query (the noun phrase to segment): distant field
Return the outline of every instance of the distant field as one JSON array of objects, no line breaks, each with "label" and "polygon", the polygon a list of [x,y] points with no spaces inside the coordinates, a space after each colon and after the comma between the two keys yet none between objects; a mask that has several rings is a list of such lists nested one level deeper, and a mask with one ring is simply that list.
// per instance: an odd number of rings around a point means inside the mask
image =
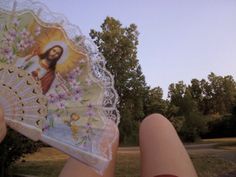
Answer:
[{"label": "distant field", "polygon": [[203,139],[202,142],[206,142],[217,143],[224,143],[225,142],[226,143],[231,142],[235,142],[236,144],[236,138],[234,137],[230,138],[221,138],[207,139]]},{"label": "distant field", "polygon": [[[57,177],[61,170],[68,157],[64,154],[52,148],[43,148],[38,152],[25,158],[26,162],[17,162],[12,168],[12,173],[33,175],[40,177]],[[230,159],[236,154],[236,151],[231,149],[217,149],[217,146],[216,149],[210,149],[209,151],[204,149],[193,151],[195,150],[191,150],[190,155],[199,176],[200,177],[221,177],[222,174],[226,174],[232,172],[232,171],[236,172],[236,161]],[[135,148],[123,148],[119,149],[118,153],[116,169],[116,177],[140,177],[140,154],[138,148],[134,147]],[[221,143],[230,144],[229,147],[234,148],[236,144],[231,144],[236,142],[236,138],[231,139],[223,139],[205,140],[203,141],[214,143],[216,142]]]}]

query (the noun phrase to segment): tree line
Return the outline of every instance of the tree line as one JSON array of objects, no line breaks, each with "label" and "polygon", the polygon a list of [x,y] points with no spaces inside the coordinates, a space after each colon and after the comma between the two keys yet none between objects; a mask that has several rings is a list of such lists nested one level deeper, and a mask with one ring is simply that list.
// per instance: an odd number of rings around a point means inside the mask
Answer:
[{"label": "tree line", "polygon": [[163,99],[163,91],[161,87],[150,88],[146,82],[137,57],[138,33],[137,27],[134,23],[124,28],[120,21],[108,16],[101,26],[101,31],[91,30],[90,35],[98,47],[99,51],[103,54],[107,61],[107,68],[115,77],[115,84],[120,100],[118,107],[121,115],[121,122],[119,126],[121,143],[125,145],[138,145],[138,131],[140,122],[148,115],[152,113],[160,113],[166,116],[172,122],[183,141],[195,141],[202,137],[236,136],[235,127],[235,122],[236,88],[236,84],[232,76],[218,76],[211,72],[206,79],[192,79],[190,84],[186,84],[182,81],[175,83],[171,83],[169,86],[167,99]]}]

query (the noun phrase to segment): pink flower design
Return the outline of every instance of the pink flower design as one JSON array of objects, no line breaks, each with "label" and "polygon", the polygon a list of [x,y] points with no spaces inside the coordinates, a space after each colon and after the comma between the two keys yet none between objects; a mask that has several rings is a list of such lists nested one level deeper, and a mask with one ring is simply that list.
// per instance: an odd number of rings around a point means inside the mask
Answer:
[{"label": "pink flower design", "polygon": [[70,82],[70,87],[71,85],[72,89],[75,89],[79,87],[79,83],[74,80]]},{"label": "pink flower design", "polygon": [[8,58],[9,63],[12,63],[13,61],[16,57],[12,52],[7,55],[6,56],[7,60]]},{"label": "pink flower design", "polygon": [[58,108],[61,109],[65,109],[66,108],[66,104],[63,102],[58,102],[57,105]]},{"label": "pink flower design", "polygon": [[76,87],[72,90],[73,96],[73,100],[76,101],[81,101],[82,99],[83,94],[82,89],[78,86]]},{"label": "pink flower design", "polygon": [[35,35],[38,36],[41,32],[41,27],[39,26],[37,26],[35,30]]},{"label": "pink flower design", "polygon": [[12,21],[12,23],[15,27],[19,26],[19,20],[16,18],[15,17]]},{"label": "pink flower design", "polygon": [[51,93],[52,94],[47,95],[49,96],[49,102],[52,103],[56,102],[57,98],[56,95]]},{"label": "pink flower design", "polygon": [[80,75],[82,71],[78,66],[75,70],[74,68],[74,72],[76,75]]},{"label": "pink flower design", "polygon": [[66,99],[67,94],[65,93],[59,93],[58,96],[58,100],[60,100],[61,101]]},{"label": "pink flower design", "polygon": [[26,47],[32,47],[33,46],[35,42],[32,36],[29,36],[27,40],[25,41],[26,45]]},{"label": "pink flower design", "polygon": [[91,117],[95,115],[94,107],[90,104],[87,106],[87,110],[85,114],[87,115],[85,116]]},{"label": "pink flower design", "polygon": [[18,44],[17,42],[17,47],[19,51],[21,51],[25,50],[26,46],[26,44],[24,40],[21,40]]},{"label": "pink flower design", "polygon": [[15,37],[10,36],[12,35],[6,34],[5,36],[4,34],[3,41],[6,45],[11,46],[15,39],[13,38]]},{"label": "pink flower design", "polygon": [[30,34],[29,31],[25,30],[27,29],[25,27],[20,33],[20,34],[23,39],[27,39],[28,38]]},{"label": "pink flower design", "polygon": [[81,101],[82,97],[82,96],[78,94],[79,95],[75,95],[73,98],[74,101]]},{"label": "pink flower design", "polygon": [[86,78],[86,82],[88,86],[90,86],[94,83],[93,82],[90,78]]},{"label": "pink flower design", "polygon": [[17,31],[14,29],[10,29],[8,33],[11,37],[15,39],[17,35]]}]

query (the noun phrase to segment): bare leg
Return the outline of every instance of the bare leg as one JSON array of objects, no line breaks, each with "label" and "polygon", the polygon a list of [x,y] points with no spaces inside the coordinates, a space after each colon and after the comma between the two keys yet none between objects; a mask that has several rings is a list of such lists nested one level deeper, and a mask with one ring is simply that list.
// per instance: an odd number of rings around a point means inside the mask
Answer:
[{"label": "bare leg", "polygon": [[141,177],[153,177],[166,174],[172,175],[180,177],[197,177],[197,175],[190,158],[171,123],[166,118],[159,114],[152,114],[146,118],[142,123],[140,129],[140,138],[141,160]]},{"label": "bare leg", "polygon": [[[60,174],[59,177],[114,177],[115,166],[117,149],[118,149],[119,139],[117,138],[114,143],[112,149],[112,154],[113,156],[111,161],[107,169],[105,170],[104,175],[100,175],[90,168],[82,163],[72,158],[68,159],[68,160]],[[116,126],[113,128],[117,128]]]}]

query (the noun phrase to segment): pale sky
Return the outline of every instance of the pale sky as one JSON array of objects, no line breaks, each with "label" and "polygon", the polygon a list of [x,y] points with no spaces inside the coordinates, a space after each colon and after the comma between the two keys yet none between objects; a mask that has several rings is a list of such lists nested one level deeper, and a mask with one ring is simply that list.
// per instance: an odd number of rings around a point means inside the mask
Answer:
[{"label": "pale sky", "polygon": [[100,26],[103,22],[106,16],[111,16],[119,20],[125,26],[134,23],[138,26],[139,35],[138,57],[147,83],[152,87],[160,86],[164,91],[164,97],[167,97],[168,88],[169,84],[175,82],[182,80],[188,84],[192,78],[202,79],[207,77],[210,72],[214,72],[218,75],[232,75],[236,80],[236,0],[96,0],[40,0],[45,4],[53,11],[64,14],[69,20],[72,23],[79,26],[83,34],[89,36],[90,29],[100,30]]}]

